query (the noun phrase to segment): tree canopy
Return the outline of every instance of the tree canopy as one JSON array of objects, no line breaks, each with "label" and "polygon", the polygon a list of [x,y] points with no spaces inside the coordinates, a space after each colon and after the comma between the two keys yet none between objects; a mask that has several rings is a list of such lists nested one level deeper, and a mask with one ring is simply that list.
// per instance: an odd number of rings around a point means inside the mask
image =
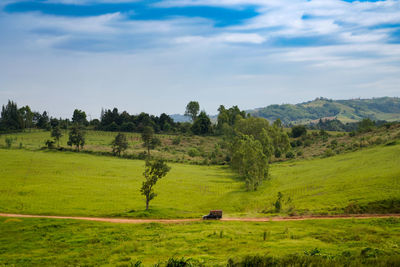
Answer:
[{"label": "tree canopy", "polygon": [[189,116],[191,119],[193,123],[196,119],[200,109],[200,106],[198,102],[196,101],[191,101],[187,104],[185,112],[185,116]]},{"label": "tree canopy", "polygon": [[121,133],[118,133],[112,143],[111,142],[113,154],[116,155],[121,156],[121,153],[125,151],[128,147],[128,142],[125,134]]},{"label": "tree canopy", "polygon": [[69,135],[69,139],[67,144],[70,146],[75,146],[77,151],[79,152],[84,146],[85,144],[85,133],[84,129],[81,125],[77,124],[74,124],[70,129]]},{"label": "tree canopy", "polygon": [[208,134],[212,132],[212,126],[210,118],[207,115],[203,110],[196,119],[193,124],[191,128],[192,132],[195,134],[199,135],[203,135]]},{"label": "tree canopy", "polygon": [[146,160],[145,170],[143,174],[145,181],[142,182],[142,186],[140,190],[141,194],[145,196],[146,200],[146,210],[148,210],[150,201],[156,197],[157,195],[154,191],[154,187],[159,179],[164,178],[170,170],[170,168],[163,160],[159,159],[158,160],[150,161],[151,160]]}]

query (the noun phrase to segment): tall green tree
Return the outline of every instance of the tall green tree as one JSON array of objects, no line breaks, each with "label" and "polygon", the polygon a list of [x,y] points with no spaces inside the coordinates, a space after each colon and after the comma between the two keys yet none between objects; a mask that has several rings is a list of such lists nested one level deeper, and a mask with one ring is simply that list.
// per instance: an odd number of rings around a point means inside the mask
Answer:
[{"label": "tall green tree", "polygon": [[72,120],[73,123],[79,124],[87,126],[89,124],[87,120],[86,114],[85,112],[81,110],[75,109],[73,113]]},{"label": "tall green tree", "polygon": [[18,130],[23,128],[22,122],[22,118],[19,111],[18,110],[17,104],[14,102],[9,100],[6,106],[3,105],[2,108],[0,120],[0,127],[4,130]]},{"label": "tall green tree", "polygon": [[115,138],[112,142],[111,144],[112,146],[112,150],[114,154],[120,156],[122,152],[124,152],[128,147],[128,142],[125,134],[121,133],[118,133]]},{"label": "tall green tree", "polygon": [[212,132],[212,126],[210,118],[207,115],[203,110],[196,119],[193,124],[191,128],[192,132],[197,135],[201,135],[208,134]]},{"label": "tall green tree", "polygon": [[36,126],[39,128],[44,129],[48,129],[49,127],[49,122],[50,120],[47,112],[45,110],[42,114],[38,113],[36,113],[37,121]]},{"label": "tall green tree", "polygon": [[149,159],[150,157],[150,150],[155,148],[160,145],[161,145],[161,140],[154,135],[154,130],[153,128],[149,126],[145,126],[143,129],[141,137],[143,142],[143,145],[146,149],[147,147],[147,155]]},{"label": "tall green tree", "polygon": [[159,179],[163,178],[170,171],[170,167],[162,160],[158,159],[159,160],[152,161],[148,160],[146,161],[145,170],[143,174],[145,179],[140,190],[142,195],[144,195],[146,199],[146,210],[148,210],[150,201],[156,197],[157,195],[154,191],[154,187]]},{"label": "tall green tree", "polygon": [[67,144],[70,146],[75,146],[77,151],[79,152],[84,146],[85,144],[85,132],[83,126],[78,124],[74,124],[70,129],[69,136],[69,140]]},{"label": "tall green tree", "polygon": [[28,105],[19,109],[19,111],[23,124],[23,128],[28,128],[28,129],[32,128],[33,124],[33,113]]},{"label": "tall green tree", "polygon": [[234,106],[228,109],[227,109],[222,105],[221,105],[218,110],[219,112],[217,120],[217,125],[218,129],[222,128],[224,124],[228,124],[230,126],[234,126],[235,124],[238,120],[246,118],[246,112],[239,109],[238,106]]},{"label": "tall green tree", "polygon": [[60,147],[60,138],[62,137],[62,133],[60,128],[59,127],[59,126],[55,127],[54,127],[51,132],[51,135],[57,143],[57,146]]},{"label": "tall green tree", "polygon": [[290,142],[288,134],[284,131],[282,123],[278,118],[273,124],[269,132],[272,140],[274,152],[275,157],[278,158],[282,156],[280,155],[286,154],[290,149]]},{"label": "tall green tree", "polygon": [[272,155],[274,151],[273,142],[270,133],[270,127],[269,122],[265,119],[261,118],[249,117],[251,118],[242,119],[238,120],[235,125],[235,131],[237,135],[245,135],[252,136],[255,140],[259,141],[262,146],[263,152],[268,158]]},{"label": "tall green tree", "polygon": [[195,121],[200,110],[200,106],[198,102],[196,101],[191,101],[187,104],[185,114],[185,116],[189,116],[193,122]]},{"label": "tall green tree", "polygon": [[246,184],[248,190],[257,190],[264,180],[268,178],[268,162],[269,158],[264,154],[262,145],[259,141],[254,139],[253,136],[245,135],[241,135],[236,137],[232,147],[232,154],[231,165],[233,169],[237,171],[244,180]]}]

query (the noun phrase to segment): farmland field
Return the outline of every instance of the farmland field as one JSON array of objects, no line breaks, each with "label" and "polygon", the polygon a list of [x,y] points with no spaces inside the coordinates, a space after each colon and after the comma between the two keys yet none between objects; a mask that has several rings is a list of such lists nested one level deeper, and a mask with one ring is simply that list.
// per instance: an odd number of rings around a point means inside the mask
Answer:
[{"label": "farmland field", "polygon": [[400,220],[392,218],[387,219],[341,220],[324,221],[318,220],[287,222],[246,223],[240,222],[203,222],[166,225],[157,223],[133,225],[42,219],[24,219],[0,218],[0,264],[33,265],[41,266],[46,265],[56,266],[85,265],[128,266],[140,261],[146,266],[165,261],[169,258],[192,258],[208,265],[226,265],[229,258],[239,259],[247,255],[269,255],[279,259],[291,255],[303,256],[307,254],[314,258],[337,260],[341,266],[340,261],[352,262],[354,267],[369,261],[371,266],[376,266],[388,256],[393,265],[400,260],[398,249],[400,245]]},{"label": "farmland field", "polygon": [[0,149],[1,164],[0,169],[0,212],[32,214],[131,217],[176,218],[196,218],[212,209],[223,209],[226,216],[239,217],[254,217],[274,214],[273,204],[279,191],[283,194],[283,205],[282,214],[328,214],[368,212],[373,213],[384,213],[397,212],[400,195],[400,145],[381,146],[328,158],[272,164],[270,171],[271,177],[258,191],[250,192],[246,191],[241,180],[231,172],[227,166],[197,166],[171,163],[172,171],[156,185],[155,191],[158,195],[151,203],[151,212],[144,211],[144,200],[139,191],[144,167],[144,161],[95,156],[70,152],[12,150]]}]

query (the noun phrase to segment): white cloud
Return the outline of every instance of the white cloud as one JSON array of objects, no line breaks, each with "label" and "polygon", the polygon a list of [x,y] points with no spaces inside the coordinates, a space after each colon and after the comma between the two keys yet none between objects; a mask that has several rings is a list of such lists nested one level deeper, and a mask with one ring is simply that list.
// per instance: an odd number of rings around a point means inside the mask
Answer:
[{"label": "white cloud", "polygon": [[177,43],[181,43],[188,44],[193,43],[197,44],[201,43],[205,44],[220,43],[241,43],[256,44],[260,44],[266,41],[266,39],[258,34],[250,33],[249,34],[243,33],[225,33],[215,36],[206,37],[200,36],[185,36],[176,38],[175,41]]},{"label": "white cloud", "polygon": [[[75,104],[95,115],[103,107],[117,106],[132,112],[146,111],[155,113],[166,112],[172,113],[181,112],[187,102],[195,96],[209,113],[214,113],[219,104],[231,105],[238,104],[245,109],[274,103],[297,102],[321,96],[336,98],[400,95],[397,78],[400,72],[400,45],[387,42],[393,29],[372,27],[384,23],[400,23],[400,1],[358,2],[350,3],[338,0],[294,0],[290,1],[266,0],[177,0],[163,2],[164,7],[169,6],[206,5],[231,7],[239,9],[248,4],[256,4],[259,15],[238,25],[225,27],[215,27],[210,19],[184,17],[169,19],[136,21],[119,12],[89,17],[69,17],[45,15],[37,12],[27,13],[0,13],[0,57],[0,102],[6,101],[13,94],[26,103],[34,102],[42,110],[43,96],[49,96],[51,103],[58,103],[57,98],[63,97],[63,102],[58,105],[49,104],[50,108],[64,116],[64,110],[71,110]],[[309,45],[294,45],[274,44],[277,39],[315,38],[316,42]],[[92,3],[96,1],[50,0],[77,4]],[[77,102],[71,95],[76,93],[85,96]],[[318,38],[327,38],[323,46],[318,43]],[[164,107],[165,102],[172,103],[170,107]],[[311,19],[301,19],[306,14]],[[33,89],[37,94],[30,93]]]}]

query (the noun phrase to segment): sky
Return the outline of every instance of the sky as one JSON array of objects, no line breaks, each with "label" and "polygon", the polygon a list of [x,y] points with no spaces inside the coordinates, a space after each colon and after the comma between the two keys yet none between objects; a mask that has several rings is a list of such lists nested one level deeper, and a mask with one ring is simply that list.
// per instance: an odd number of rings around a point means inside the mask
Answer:
[{"label": "sky", "polygon": [[334,99],[367,98],[385,96],[400,96],[400,0],[369,1],[317,0],[99,0],[40,0],[32,1],[0,0],[0,104],[5,104],[10,99],[39,111],[47,110],[53,117],[71,117],[75,108],[82,109],[92,118],[99,118],[101,108],[125,110],[132,114],[143,112],[159,115],[163,112],[168,114],[183,113],[188,102],[195,99],[208,114],[216,114],[219,105],[237,105],[242,109],[250,109],[274,104],[297,103],[314,99],[320,96]]}]

